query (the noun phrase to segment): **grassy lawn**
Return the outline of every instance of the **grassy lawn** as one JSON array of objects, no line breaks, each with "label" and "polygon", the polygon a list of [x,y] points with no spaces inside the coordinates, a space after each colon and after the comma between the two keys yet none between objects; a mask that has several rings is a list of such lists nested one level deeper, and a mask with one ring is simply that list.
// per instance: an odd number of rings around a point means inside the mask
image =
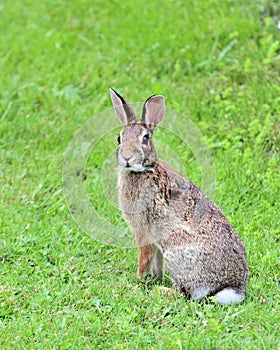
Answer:
[{"label": "grassy lawn", "polygon": [[[216,1],[105,1],[95,0],[63,1],[2,0],[0,4],[0,180],[1,187],[0,208],[0,349],[276,349],[280,349],[279,244],[279,207],[280,71],[280,31],[277,27],[280,11],[276,1]],[[237,306],[220,306],[211,301],[200,303],[184,299],[171,290],[168,275],[162,284],[143,278],[136,278],[137,250],[104,244],[104,238],[111,235],[110,226],[100,227],[98,242],[84,232],[72,219],[64,198],[61,174],[67,148],[76,132],[93,116],[99,116],[91,131],[106,134],[101,125],[119,125],[110,110],[111,106],[108,89],[111,85],[130,101],[143,101],[150,95],[158,93],[165,95],[167,106],[189,119],[204,136],[215,162],[215,201],[223,210],[245,243],[250,271],[250,279],[245,302]],[[97,212],[115,225],[125,225],[115,207],[116,197],[114,156],[109,163],[103,162],[116,148],[117,130],[101,140],[87,162],[85,188]],[[197,158],[176,135],[160,128],[154,133],[158,143],[169,147],[190,179],[203,187],[201,171]],[[104,196],[102,185],[103,177],[111,186],[108,197]]]}]

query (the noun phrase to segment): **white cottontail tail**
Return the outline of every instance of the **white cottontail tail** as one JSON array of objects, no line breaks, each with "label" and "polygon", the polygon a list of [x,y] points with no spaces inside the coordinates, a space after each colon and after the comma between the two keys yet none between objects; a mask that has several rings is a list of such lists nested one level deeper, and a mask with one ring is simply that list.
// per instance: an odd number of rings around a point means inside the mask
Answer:
[{"label": "white cottontail tail", "polygon": [[116,114],[124,126],[118,138],[119,146],[117,150],[119,205],[135,236],[139,251],[138,264],[138,275],[151,271],[154,276],[161,276],[163,272],[163,260],[179,290],[194,299],[199,300],[207,296],[215,296],[218,302],[224,304],[241,302],[245,297],[245,291],[249,274],[244,245],[220,209],[196,186],[188,179],[179,174],[163,161],[158,159],[152,140],[154,128],[163,121],[165,110],[164,97],[160,95],[152,96],[145,101],[141,120],[137,121],[135,114],[130,105],[114,90],[110,89],[111,98]]}]

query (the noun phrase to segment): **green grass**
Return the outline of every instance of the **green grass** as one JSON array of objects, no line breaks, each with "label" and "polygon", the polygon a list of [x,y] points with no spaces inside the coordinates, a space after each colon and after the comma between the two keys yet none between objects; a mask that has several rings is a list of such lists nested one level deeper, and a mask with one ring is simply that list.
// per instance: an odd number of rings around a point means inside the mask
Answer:
[{"label": "green grass", "polygon": [[[0,206],[0,349],[280,349],[279,269],[279,204],[280,54],[279,10],[273,1],[138,1],[130,2],[110,1],[5,1],[0,2],[0,155],[1,159],[0,176],[1,191]],[[250,272],[250,281],[245,302],[237,306],[222,307],[210,302],[197,303],[168,292],[157,283],[136,277],[137,251],[103,244],[95,241],[83,232],[72,220],[63,196],[61,174],[66,149],[74,134],[90,117],[112,107],[107,92],[111,85],[131,101],[143,101],[152,94],[160,93],[166,96],[166,105],[191,119],[204,136],[215,160],[216,176],[215,200],[221,207],[243,239],[247,250]],[[111,220],[117,220],[117,210],[103,199],[100,184],[105,150],[115,148],[117,134],[112,134],[88,160],[86,187],[98,210]],[[159,129],[154,135],[161,142],[166,142],[178,156],[189,177],[201,186],[201,177],[196,159],[177,138]],[[163,286],[171,287],[167,276]]]}]

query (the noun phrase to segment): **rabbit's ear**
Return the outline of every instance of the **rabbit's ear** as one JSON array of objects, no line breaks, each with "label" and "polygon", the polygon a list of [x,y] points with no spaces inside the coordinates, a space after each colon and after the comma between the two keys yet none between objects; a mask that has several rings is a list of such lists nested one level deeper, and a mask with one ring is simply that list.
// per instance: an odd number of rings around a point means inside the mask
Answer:
[{"label": "rabbit's ear", "polygon": [[136,118],[132,108],[131,107],[125,100],[125,99],[114,90],[111,88],[108,90],[110,91],[110,95],[113,106],[118,117],[123,124],[125,126],[132,122],[136,121]]},{"label": "rabbit's ear", "polygon": [[153,95],[147,99],[144,105],[142,115],[142,122],[144,123],[152,130],[163,121],[164,116],[165,112],[165,106],[164,97],[161,95]]}]

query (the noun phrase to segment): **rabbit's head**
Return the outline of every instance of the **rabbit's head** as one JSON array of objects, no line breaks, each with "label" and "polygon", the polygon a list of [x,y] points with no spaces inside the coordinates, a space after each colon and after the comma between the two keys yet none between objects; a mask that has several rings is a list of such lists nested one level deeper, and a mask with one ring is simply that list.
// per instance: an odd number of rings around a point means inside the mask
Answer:
[{"label": "rabbit's head", "polygon": [[155,95],[148,98],[144,104],[141,121],[137,121],[134,111],[128,103],[117,92],[110,88],[110,95],[116,114],[124,126],[124,130],[120,132],[118,139],[119,145],[117,152],[118,165],[120,170],[136,172],[140,172],[153,171],[155,162],[157,158],[156,152],[152,140],[153,131],[156,126],[161,123],[164,117],[165,110],[164,97],[160,95]]}]

